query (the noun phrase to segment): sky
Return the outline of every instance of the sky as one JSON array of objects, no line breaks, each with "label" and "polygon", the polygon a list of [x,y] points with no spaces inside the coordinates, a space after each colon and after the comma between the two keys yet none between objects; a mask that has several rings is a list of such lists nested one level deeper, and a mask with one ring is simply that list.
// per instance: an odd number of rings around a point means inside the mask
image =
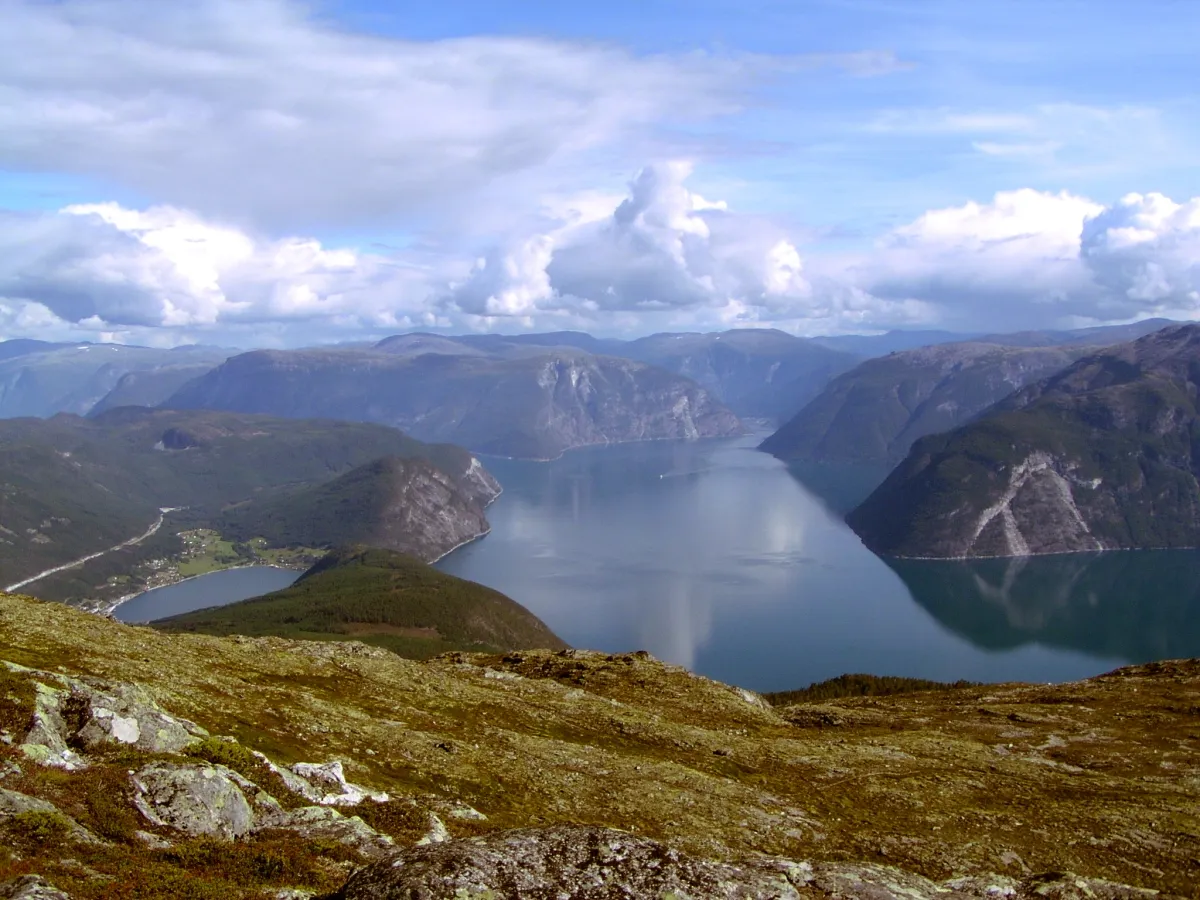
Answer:
[{"label": "sky", "polygon": [[573,329],[611,336],[769,326],[804,336],[926,327],[968,332],[1073,327],[1161,316],[1192,320],[1200,307],[1200,62],[1200,5],[1190,0],[789,0],[615,0],[588,2],[313,0],[0,0],[0,336],[162,345],[288,346],[369,339],[411,330],[508,333]]}]

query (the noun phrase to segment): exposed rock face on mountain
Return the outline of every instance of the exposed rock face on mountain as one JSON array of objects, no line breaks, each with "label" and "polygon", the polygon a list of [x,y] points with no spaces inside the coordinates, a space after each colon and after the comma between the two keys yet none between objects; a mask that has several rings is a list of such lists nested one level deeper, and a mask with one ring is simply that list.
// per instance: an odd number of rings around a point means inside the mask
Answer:
[{"label": "exposed rock face on mountain", "polygon": [[786,419],[815,397],[832,378],[856,365],[858,357],[777,330],[755,329],[738,329],[719,333],[675,333],[659,334],[629,342],[620,350],[620,354],[667,369],[694,380],[718,397],[740,416],[765,418],[773,420]]},{"label": "exposed rock face on mountain", "polygon": [[483,453],[530,458],[552,458],[573,447],[626,441],[712,437],[740,434],[741,427],[735,415],[694,382],[644,364],[567,349],[540,350],[518,357],[419,351],[410,343],[390,343],[372,351],[260,351],[240,355],[180,390],[166,404],[171,407],[223,409],[295,417],[323,417],[375,422],[398,427],[423,440],[452,442]]},{"label": "exposed rock face on mountain", "polygon": [[1108,549],[1200,546],[1200,420],[1195,406],[1200,375],[1200,326],[1178,326],[1085,357],[1063,371],[1011,395],[974,422],[955,431],[918,440],[905,460],[847,520],[871,548],[886,555],[933,557],[986,557]]},{"label": "exposed rock face on mountain", "polygon": [[222,635],[276,636],[315,639],[356,639],[412,658],[426,658],[451,650],[503,652],[536,648],[563,649],[568,646],[529,610],[498,591],[442,572],[410,556],[381,549],[357,547],[332,551],[287,588],[245,601],[179,615],[152,623],[162,630]]},{"label": "exposed rock face on mountain", "polygon": [[118,380],[114,387],[87,411],[87,415],[94,416],[121,406],[136,406],[153,407],[158,406],[186,384],[212,370],[219,361],[189,365],[174,365],[127,373]]},{"label": "exposed rock face on mountain", "polygon": [[921,437],[959,426],[1017,389],[1066,367],[1086,351],[1076,348],[1023,349],[980,343],[957,343],[910,350],[867,361],[832,381],[816,398],[763,443],[760,448],[781,459],[863,463],[893,465],[904,458],[913,442]]},{"label": "exposed rock face on mountain", "polygon": [[[432,559],[488,529],[481,509],[501,491],[498,484],[470,453],[458,447],[423,444],[393,429],[375,425],[325,421],[300,421],[225,413],[156,411],[126,407],[89,419],[61,415],[49,420],[18,419],[0,422],[0,501],[0,587],[143,535],[161,521],[160,507],[182,508],[171,514],[195,527],[213,527],[228,517],[231,524],[258,525],[287,544],[286,535],[322,538],[316,546],[335,545],[368,536]],[[67,583],[46,596],[78,596]],[[163,529],[161,538],[179,544],[175,528]],[[149,543],[157,552],[171,552],[166,545]],[[29,590],[40,593],[47,584],[40,582]]]},{"label": "exposed rock face on mountain", "polygon": [[[121,386],[126,375],[136,372],[146,376],[138,383],[141,391],[153,394],[162,390],[153,385],[179,385],[178,373],[190,371],[191,378],[220,363],[230,353],[214,347],[188,346],[167,350],[124,345],[78,343],[62,344],[17,340],[0,343],[0,418],[27,416],[47,417],[62,412],[85,414],[110,393]],[[128,391],[133,382],[124,382]]]},{"label": "exposed rock face on mountain", "polygon": [[[669,896],[873,900],[983,898],[1149,899],[1148,890],[1192,896],[1200,841],[1200,770],[1193,750],[1200,664],[1179,662],[1132,668],[1069,685],[991,685],[783,707],[638,654],[559,653],[451,654],[421,663],[360,644],[168,634],[122,625],[57,604],[0,595],[0,885],[34,874],[76,900],[122,897],[259,898],[297,891],[351,900],[410,897],[655,898]],[[132,738],[168,720],[187,738],[149,750]],[[74,769],[53,760],[48,739],[74,750]],[[84,737],[82,722],[110,723]]]}]

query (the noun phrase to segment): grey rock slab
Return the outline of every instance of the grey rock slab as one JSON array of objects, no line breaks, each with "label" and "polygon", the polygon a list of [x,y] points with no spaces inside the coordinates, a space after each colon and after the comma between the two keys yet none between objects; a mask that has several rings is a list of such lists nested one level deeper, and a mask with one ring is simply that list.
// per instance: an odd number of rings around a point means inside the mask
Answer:
[{"label": "grey rock slab", "polygon": [[156,763],[144,767],[132,776],[137,809],[152,823],[172,828],[194,836],[206,835],[231,839],[247,833],[255,826],[254,813],[243,789],[255,790],[252,784],[228,768],[216,765],[183,765]]},{"label": "grey rock slab", "polygon": [[0,900],[71,900],[69,895],[58,889],[38,875],[26,875],[4,883],[0,884]]},{"label": "grey rock slab", "polygon": [[391,855],[397,850],[393,838],[378,832],[357,816],[347,816],[335,809],[325,806],[310,806],[288,811],[280,810],[259,816],[259,829],[277,828],[290,830],[306,838],[336,841],[355,850],[368,859],[380,859]]}]

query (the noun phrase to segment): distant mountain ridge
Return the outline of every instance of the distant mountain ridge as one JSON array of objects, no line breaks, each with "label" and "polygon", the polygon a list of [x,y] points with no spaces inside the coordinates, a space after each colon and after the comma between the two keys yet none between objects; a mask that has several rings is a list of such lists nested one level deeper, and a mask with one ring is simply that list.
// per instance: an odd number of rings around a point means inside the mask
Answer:
[{"label": "distant mountain ridge", "polygon": [[650,365],[569,348],[476,353],[456,340],[454,353],[428,347],[441,340],[429,335],[387,339],[371,350],[256,351],[237,356],[179,390],[164,405],[181,409],[222,409],[300,418],[326,417],[388,424],[423,440],[456,443],[481,453],[539,459],[552,458],[573,447],[628,441],[732,436],[743,430],[735,415],[696,383]]},{"label": "distant mountain ridge", "polygon": [[884,555],[937,558],[1004,556],[1126,548],[1200,547],[1200,414],[1196,408],[1200,382],[1200,325],[1183,325],[1089,354],[1060,372],[1016,392],[967,425],[951,432],[921,438],[887,480],[846,519],[870,548]]}]

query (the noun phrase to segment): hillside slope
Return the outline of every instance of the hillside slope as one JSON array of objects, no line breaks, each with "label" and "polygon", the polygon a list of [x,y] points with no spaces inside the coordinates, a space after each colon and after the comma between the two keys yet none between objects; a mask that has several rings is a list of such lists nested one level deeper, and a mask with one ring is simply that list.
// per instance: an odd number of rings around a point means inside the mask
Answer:
[{"label": "hillside slope", "polygon": [[984,557],[1126,548],[1200,547],[1200,423],[1196,402],[1200,379],[1200,325],[1178,326],[1084,357],[1065,370],[1013,394],[972,423],[950,433],[921,439],[882,485],[846,519],[870,548],[887,556]]},{"label": "hillside slope", "polygon": [[279,636],[324,640],[353,639],[385,648],[411,658],[425,658],[450,650],[472,650],[494,652],[540,648],[560,650],[568,646],[531,612],[498,591],[441,572],[411,556],[374,548],[347,548],[330,553],[288,588],[242,602],[158,620],[151,625],[162,630],[221,635]]},{"label": "hillside slope", "polygon": [[181,389],[164,405],[181,409],[223,409],[291,417],[328,417],[393,425],[423,440],[455,443],[481,453],[529,458],[552,458],[573,447],[639,440],[728,436],[742,432],[737,418],[696,383],[644,364],[567,349],[541,350],[514,358],[470,353],[414,352],[411,344],[372,350],[259,351],[240,355]]},{"label": "hillside slope", "polygon": [[[454,500],[446,509],[392,521],[398,527],[409,527],[422,542],[408,546],[434,557],[481,531],[482,507],[499,493],[499,486],[469,452],[457,447],[426,444],[382,426],[326,421],[299,421],[224,413],[156,411],[125,407],[88,420],[63,414],[48,420],[20,419],[0,421],[0,452],[5,462],[0,478],[0,587],[42,571],[108,548],[145,532],[159,517],[160,507],[178,508],[171,521],[211,527],[235,503],[244,522],[260,502],[280,512],[275,494],[294,496],[303,486],[316,486],[383,456],[425,461],[455,485],[453,496],[438,486],[437,494]],[[87,582],[72,587],[60,584],[58,590],[88,590]],[[368,517],[369,510],[360,504],[353,514]],[[413,466],[409,471],[413,476],[428,470]],[[446,530],[447,520],[462,526]],[[330,534],[330,545],[344,541]]]},{"label": "hillside slope", "polygon": [[835,379],[810,403],[761,444],[761,449],[783,460],[806,460],[896,465],[917,438],[958,427],[1015,390],[1066,367],[1086,351],[1076,348],[1021,349],[982,343],[959,343],[925,347],[869,360]]},{"label": "hillside slope", "polygon": [[[997,685],[783,707],[638,654],[607,655],[579,651],[449,655],[421,663],[361,644],[169,634],[118,624],[56,604],[0,596],[0,659],[37,671],[0,669],[1,773],[6,811],[35,799],[53,807],[23,819],[0,811],[0,881],[37,872],[81,900],[120,897],[188,896],[209,900],[273,896],[283,888],[336,889],[353,900],[454,895],[444,881],[477,872],[476,884],[513,897],[487,860],[525,879],[525,896],[572,896],[581,878],[652,879],[620,896],[771,897],[858,900],[1013,897],[1140,900],[1149,896],[1098,879],[1194,897],[1196,858],[1200,858],[1200,785],[1194,709],[1200,702],[1200,664],[1162,662],[1067,685]],[[90,764],[82,771],[50,770],[51,743]],[[35,710],[70,701],[72,714],[30,729]],[[87,844],[62,814],[103,840]],[[623,857],[641,861],[635,873],[620,868]],[[352,867],[369,864],[339,890]],[[740,894],[719,885],[757,885]],[[322,793],[341,807],[314,805]],[[158,823],[136,810],[136,796]]]}]

